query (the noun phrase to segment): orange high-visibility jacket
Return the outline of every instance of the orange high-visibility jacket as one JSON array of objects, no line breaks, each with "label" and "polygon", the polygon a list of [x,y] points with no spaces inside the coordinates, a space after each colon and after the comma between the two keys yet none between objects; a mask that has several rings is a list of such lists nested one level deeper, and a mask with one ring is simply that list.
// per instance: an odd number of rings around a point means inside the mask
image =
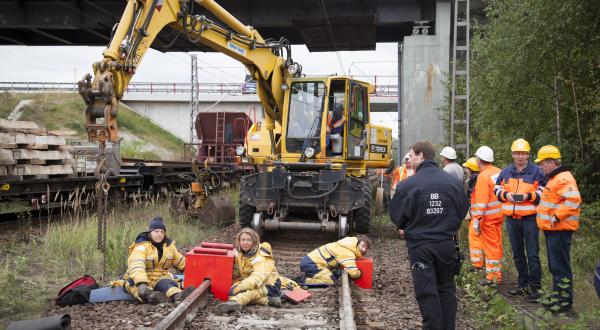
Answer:
[{"label": "orange high-visibility jacket", "polygon": [[[580,205],[582,201],[576,182],[573,176],[566,167],[562,166],[553,171],[549,176],[549,180],[543,191],[540,202],[537,208],[537,222],[538,226],[541,230],[548,231],[552,230],[559,231],[563,230],[574,231],[579,228]],[[558,221],[552,226],[551,221],[555,216]]]},{"label": "orange high-visibility jacket", "polygon": [[408,177],[408,169],[406,165],[402,165],[394,169],[393,173],[392,174],[392,187],[395,186],[398,182],[402,181]]},{"label": "orange high-visibility jacket", "polygon": [[474,198],[472,198],[471,211],[471,215],[473,219],[482,220],[490,220],[502,218],[501,208],[501,204],[494,193],[494,189],[496,181],[500,172],[500,168],[490,165],[482,171],[479,174],[473,193]]},{"label": "orange high-visibility jacket", "polygon": [[[536,214],[536,205],[540,198],[543,188],[546,183],[546,179],[543,173],[539,167],[532,163],[528,163],[522,171],[518,171],[514,164],[509,165],[502,170],[496,182],[495,193],[499,201],[503,202],[502,209],[503,215],[518,218]],[[521,194],[524,196],[524,201],[515,203],[509,201],[507,197],[508,193]]]}]

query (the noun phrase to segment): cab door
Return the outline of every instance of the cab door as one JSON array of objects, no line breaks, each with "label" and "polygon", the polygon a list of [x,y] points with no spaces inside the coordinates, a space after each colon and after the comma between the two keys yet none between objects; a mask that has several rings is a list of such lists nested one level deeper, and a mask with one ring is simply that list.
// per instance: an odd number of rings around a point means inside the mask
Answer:
[{"label": "cab door", "polygon": [[346,138],[347,152],[347,159],[362,159],[364,156],[366,141],[365,131],[366,125],[369,121],[368,114],[368,93],[367,88],[351,80],[349,91],[349,102]]}]

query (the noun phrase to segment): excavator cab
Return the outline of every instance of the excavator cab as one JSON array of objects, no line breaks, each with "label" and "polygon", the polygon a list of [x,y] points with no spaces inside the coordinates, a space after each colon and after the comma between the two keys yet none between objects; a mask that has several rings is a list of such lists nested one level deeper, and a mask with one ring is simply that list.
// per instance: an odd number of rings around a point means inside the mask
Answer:
[{"label": "excavator cab", "polygon": [[[260,162],[264,171],[243,178],[240,191],[240,225],[253,227],[257,232],[283,230],[317,230],[327,232],[336,232],[341,238],[351,230],[362,233],[368,232],[371,214],[371,184],[367,176],[367,168],[388,166],[391,156],[390,151],[392,139],[391,129],[370,123],[369,95],[374,89],[371,84],[347,77],[317,77],[290,78],[287,82],[280,135],[276,143],[278,148],[276,153],[253,153],[253,163]],[[258,141],[264,141],[268,133],[262,129],[263,139],[248,140],[247,150],[257,150]],[[253,126],[250,135],[261,136],[261,129]]]}]

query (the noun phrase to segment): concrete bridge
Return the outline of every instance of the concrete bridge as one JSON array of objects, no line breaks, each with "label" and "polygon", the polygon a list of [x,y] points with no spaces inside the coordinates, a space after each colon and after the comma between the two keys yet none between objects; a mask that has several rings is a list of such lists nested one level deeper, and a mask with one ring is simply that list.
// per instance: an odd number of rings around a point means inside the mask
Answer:
[{"label": "concrete bridge", "polygon": [[[139,114],[149,119],[161,127],[185,141],[189,140],[190,124],[190,98],[189,94],[127,93],[121,102]],[[246,112],[252,120],[261,120],[263,112],[257,94],[200,94],[199,98],[200,102],[199,108],[201,112]],[[389,95],[385,96],[371,96],[371,112],[397,112],[397,96]]]}]

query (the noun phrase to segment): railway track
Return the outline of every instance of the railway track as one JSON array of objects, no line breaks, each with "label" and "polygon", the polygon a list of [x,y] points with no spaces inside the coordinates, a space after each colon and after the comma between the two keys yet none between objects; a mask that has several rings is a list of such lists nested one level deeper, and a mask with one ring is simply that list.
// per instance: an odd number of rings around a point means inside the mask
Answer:
[{"label": "railway track", "polygon": [[[241,313],[228,315],[216,315],[213,310],[217,303],[209,304],[206,300],[206,293],[208,289],[208,284],[203,284],[203,289],[199,288],[160,323],[155,329],[174,329],[184,327],[188,329],[254,329],[258,328],[267,329],[295,328],[300,329],[356,329],[355,312],[353,305],[353,300],[359,301],[363,298],[362,290],[352,285],[345,271],[339,281],[339,286],[309,290],[314,296],[299,304],[284,303],[281,309],[265,306],[246,306]],[[283,276],[292,277],[299,273],[299,263],[301,258],[313,249],[321,245],[335,240],[335,237],[321,238],[315,237],[314,233],[295,233],[280,233],[275,237],[266,239],[272,246],[278,270]],[[200,305],[208,305],[204,310],[199,311],[195,318],[190,317]],[[361,309],[360,313],[365,314]]]},{"label": "railway track", "polygon": [[[309,289],[314,296],[296,306],[286,301],[281,308],[262,306],[247,306],[241,313],[225,315],[216,315],[215,308],[219,302],[212,301],[208,296],[206,301],[199,299],[200,304],[195,313],[195,307],[181,307],[183,303],[177,306],[170,303],[152,305],[121,301],[97,304],[90,304],[61,307],[51,305],[44,311],[43,315],[69,314],[72,318],[72,328],[89,330],[154,328],[169,329],[177,328],[178,324],[185,318],[183,329],[343,329],[344,325],[340,325],[340,297],[340,286],[321,289]],[[374,245],[368,255],[374,259],[373,289],[365,290],[357,287],[349,280],[349,287],[352,303],[353,318],[357,329],[401,329],[414,330],[422,327],[420,314],[414,298],[409,264],[404,244],[387,234],[374,232],[370,236]],[[309,232],[291,232],[281,231],[263,239],[272,244],[274,256],[279,273],[287,277],[299,276],[299,264],[302,257],[313,249],[323,244],[337,240],[337,236],[325,236],[321,233]],[[236,225],[225,228],[208,240],[212,242],[231,242],[239,229]],[[469,321],[459,314],[457,329],[473,329]],[[179,322],[173,321],[163,325],[171,312],[171,319],[179,318]]]}]

